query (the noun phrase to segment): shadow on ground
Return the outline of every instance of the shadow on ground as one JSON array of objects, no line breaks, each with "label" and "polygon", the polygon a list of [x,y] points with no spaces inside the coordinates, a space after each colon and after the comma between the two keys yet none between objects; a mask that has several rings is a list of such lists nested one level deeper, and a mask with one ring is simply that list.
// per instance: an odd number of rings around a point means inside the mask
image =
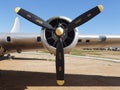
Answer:
[{"label": "shadow on ground", "polygon": [[9,57],[7,56],[2,56],[1,58],[0,56],[0,61],[9,59]]},{"label": "shadow on ground", "polygon": [[43,61],[48,59],[44,59],[32,58],[26,58],[16,57],[11,58],[14,60],[14,59],[17,60],[42,60]]},{"label": "shadow on ground", "polygon": [[[4,87],[19,86],[25,87],[30,86],[57,86],[56,83],[56,74],[54,73],[47,73],[37,72],[33,72],[17,71],[1,70],[0,73],[0,87]],[[104,76],[94,75],[90,75],[74,74],[65,74],[65,82],[66,82],[64,86],[120,86],[120,77]]]},{"label": "shadow on ground", "polygon": [[0,61],[5,60],[15,60],[13,59],[18,60],[40,60],[45,61],[43,60],[47,60],[49,59],[44,59],[32,58],[27,58],[17,57],[11,56],[11,58],[10,58],[7,56],[2,56],[4,57],[0,57]]}]

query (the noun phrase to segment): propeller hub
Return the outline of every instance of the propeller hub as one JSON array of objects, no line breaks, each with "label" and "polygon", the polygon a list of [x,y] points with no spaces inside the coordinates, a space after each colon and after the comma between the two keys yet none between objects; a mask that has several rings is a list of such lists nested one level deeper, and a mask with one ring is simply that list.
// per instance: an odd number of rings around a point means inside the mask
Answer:
[{"label": "propeller hub", "polygon": [[64,32],[63,28],[59,27],[55,30],[55,32],[57,36],[62,36]]}]

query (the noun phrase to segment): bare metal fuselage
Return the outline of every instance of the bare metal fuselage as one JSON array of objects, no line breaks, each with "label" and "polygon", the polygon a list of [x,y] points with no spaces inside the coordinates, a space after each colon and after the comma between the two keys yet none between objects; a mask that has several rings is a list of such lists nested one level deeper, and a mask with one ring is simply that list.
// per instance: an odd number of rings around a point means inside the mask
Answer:
[{"label": "bare metal fuselage", "polygon": [[30,50],[35,49],[33,50],[43,48],[43,46],[41,42],[41,39],[40,34],[32,34],[18,33],[0,33],[0,45],[2,50],[2,48],[7,52],[17,52],[15,51],[19,52],[25,50]]}]

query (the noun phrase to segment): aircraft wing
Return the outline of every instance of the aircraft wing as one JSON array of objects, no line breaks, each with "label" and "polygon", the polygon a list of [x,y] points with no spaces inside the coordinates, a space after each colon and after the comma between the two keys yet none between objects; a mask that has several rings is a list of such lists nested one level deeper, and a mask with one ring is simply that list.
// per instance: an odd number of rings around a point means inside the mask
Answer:
[{"label": "aircraft wing", "polygon": [[79,35],[79,37],[77,45],[78,46],[81,48],[101,48],[116,47],[120,47],[120,35]]},{"label": "aircraft wing", "polygon": [[[0,41],[0,47],[1,47],[0,51],[0,55],[1,55],[7,52],[18,52],[32,50],[36,50],[43,49],[43,46],[41,40],[41,36],[38,34],[32,34],[18,33],[0,33],[0,38],[1,36]],[[3,47],[3,51],[2,49]]]}]

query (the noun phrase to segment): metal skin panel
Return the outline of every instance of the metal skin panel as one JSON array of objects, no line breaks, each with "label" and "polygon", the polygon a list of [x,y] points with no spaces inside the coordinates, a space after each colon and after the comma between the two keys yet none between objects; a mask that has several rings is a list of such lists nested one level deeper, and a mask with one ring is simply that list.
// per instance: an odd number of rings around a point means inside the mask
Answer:
[{"label": "metal skin panel", "polygon": [[77,46],[79,46],[79,48],[101,48],[116,47],[120,47],[120,35],[79,35],[79,37],[78,41]]},{"label": "metal skin panel", "polygon": [[[18,50],[22,51],[33,50],[39,49],[43,48],[43,46],[41,42],[42,41],[37,41],[37,37],[40,37],[40,35],[36,34],[31,34],[17,33],[0,33],[0,45],[4,48],[7,53],[12,52],[16,52]],[[10,41],[7,40],[7,37],[10,37]]]}]

